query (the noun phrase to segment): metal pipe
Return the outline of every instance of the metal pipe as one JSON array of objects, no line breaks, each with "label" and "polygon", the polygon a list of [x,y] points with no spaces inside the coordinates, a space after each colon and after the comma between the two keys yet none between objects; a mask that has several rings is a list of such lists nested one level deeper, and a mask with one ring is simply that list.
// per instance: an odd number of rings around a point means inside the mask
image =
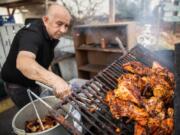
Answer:
[{"label": "metal pipe", "polygon": [[43,131],[45,129],[43,125],[42,121],[40,117],[36,107],[32,98],[31,95],[31,94],[35,95],[34,94],[29,88],[27,91],[27,92],[31,102],[35,111],[35,113],[39,121],[40,125]]}]

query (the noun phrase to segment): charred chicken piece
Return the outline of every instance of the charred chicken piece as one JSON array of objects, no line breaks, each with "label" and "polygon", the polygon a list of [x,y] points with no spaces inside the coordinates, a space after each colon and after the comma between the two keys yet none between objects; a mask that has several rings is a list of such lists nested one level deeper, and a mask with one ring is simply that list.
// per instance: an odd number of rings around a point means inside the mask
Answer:
[{"label": "charred chicken piece", "polygon": [[147,84],[152,90],[153,95],[150,96],[154,96],[157,97],[163,100],[167,105],[167,103],[171,103],[172,101],[172,100],[174,93],[174,87],[175,87],[173,83],[174,82],[169,81],[167,78],[167,76],[161,75],[159,73],[151,72],[153,73],[148,76],[143,76],[142,79]]},{"label": "charred chicken piece", "polygon": [[118,98],[115,98],[109,102],[110,111],[111,111],[113,117],[117,119],[121,118],[122,117],[129,117],[129,118],[134,120],[140,124],[141,125],[146,125],[147,123],[147,119],[149,116],[149,115],[145,110],[145,109],[137,107],[136,105],[131,102],[125,101]]},{"label": "charred chicken piece", "polygon": [[173,131],[174,127],[173,119],[172,118],[169,118],[162,120],[159,128],[157,128],[157,130],[152,133],[149,134],[156,135],[173,135]]},{"label": "charred chicken piece", "polygon": [[134,86],[138,88],[137,89],[141,91],[142,92],[145,88],[147,84],[147,82],[145,81],[139,76],[135,74],[126,73],[128,74],[124,74],[119,78],[118,79],[118,83],[121,84],[121,82],[126,81],[130,81],[128,82],[133,83]]},{"label": "charred chicken piece", "polygon": [[113,100],[115,98],[114,93],[114,92],[115,91],[111,90],[109,91],[108,91],[104,100],[108,105],[110,104],[111,100]]},{"label": "charred chicken piece", "polygon": [[118,88],[114,90],[115,96],[116,97],[120,98],[121,100],[130,101],[139,105],[140,105],[140,91],[134,86],[129,84],[129,82],[125,81],[123,82],[120,84],[119,84]]},{"label": "charred chicken piece", "polygon": [[152,97],[149,99],[143,99],[143,104],[146,109],[146,110],[148,113],[153,115],[153,113],[158,113],[162,111],[164,106],[163,102],[158,98],[156,97]]},{"label": "charred chicken piece", "polygon": [[168,88],[173,89],[174,89],[174,83],[175,85],[174,77],[173,73],[169,72],[166,68],[152,68],[152,72],[151,77],[152,75],[157,76],[155,77],[159,79],[156,79],[156,80],[160,79],[165,81],[166,83],[163,82],[163,84],[167,86]]},{"label": "charred chicken piece", "polygon": [[134,135],[147,135],[147,133],[146,128],[143,127],[137,123],[135,123],[134,130]]},{"label": "charred chicken piece", "polygon": [[145,83],[139,76],[131,74],[124,74],[126,75],[122,75],[118,80],[118,88],[114,90],[114,94],[116,98],[117,97],[122,100],[129,101],[130,101],[137,104],[138,105],[142,104],[141,103],[141,92],[144,88],[145,87]]},{"label": "charred chicken piece", "polygon": [[153,89],[153,95],[156,97],[161,98],[165,97],[168,93],[168,91],[167,87],[164,86],[166,85],[158,84],[154,86]]},{"label": "charred chicken piece", "polygon": [[155,117],[154,118],[150,117],[148,120],[148,124],[147,125],[149,132],[149,134],[153,134],[156,133],[159,128],[160,128],[161,124],[161,120],[159,118]]},{"label": "charred chicken piece", "polygon": [[[43,131],[41,127],[39,121],[38,123],[38,119],[36,119],[34,120],[26,121],[25,124],[25,131],[28,133],[33,133]],[[44,127],[44,130],[46,130],[53,127],[57,124],[56,120],[50,116],[45,116],[45,117],[41,119],[42,123]]]},{"label": "charred chicken piece", "polygon": [[149,75],[151,71],[152,70],[148,67],[147,67],[141,63],[136,61],[132,61],[127,63],[126,63],[122,65],[123,69],[135,74],[141,75],[141,76],[145,75]]},{"label": "charred chicken piece", "polygon": [[167,114],[169,118],[173,118],[174,114],[174,109],[172,108],[168,108],[167,110]]},{"label": "charred chicken piece", "polygon": [[166,118],[168,119],[164,119],[161,124],[161,128],[163,129],[164,133],[164,135],[172,135],[173,134],[174,124],[173,118]]}]

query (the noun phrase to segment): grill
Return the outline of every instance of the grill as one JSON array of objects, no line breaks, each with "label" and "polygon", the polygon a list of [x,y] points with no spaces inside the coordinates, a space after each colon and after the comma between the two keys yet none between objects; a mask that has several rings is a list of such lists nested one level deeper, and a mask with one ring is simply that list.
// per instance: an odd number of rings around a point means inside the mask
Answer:
[{"label": "grill", "polygon": [[[74,128],[68,128],[65,124],[65,128],[72,134],[76,134],[95,135],[99,134],[108,135],[110,134],[115,135],[119,134],[122,135],[130,135],[134,133],[133,129],[134,125],[134,123],[125,118],[117,120],[113,119],[108,107],[105,103],[104,101],[107,91],[111,90],[115,88],[117,84],[117,78],[122,74],[126,73],[126,71],[125,71],[121,68],[122,64],[132,61],[139,61],[148,66],[151,66],[153,61],[158,61],[161,65],[165,66],[163,60],[154,55],[154,54],[140,45],[137,45],[126,54],[122,56],[118,59],[113,62],[113,63],[103,70],[101,71],[94,77],[79,89],[74,91],[73,91],[72,95],[63,100],[61,103],[57,104],[55,108],[58,109],[63,109],[62,105],[68,103],[72,105],[72,107],[80,113],[82,118],[80,122],[69,112],[64,112],[66,113],[76,121],[82,128],[83,129],[82,133],[73,131],[71,130],[77,130]],[[121,132],[118,132],[119,128],[121,129]]]}]

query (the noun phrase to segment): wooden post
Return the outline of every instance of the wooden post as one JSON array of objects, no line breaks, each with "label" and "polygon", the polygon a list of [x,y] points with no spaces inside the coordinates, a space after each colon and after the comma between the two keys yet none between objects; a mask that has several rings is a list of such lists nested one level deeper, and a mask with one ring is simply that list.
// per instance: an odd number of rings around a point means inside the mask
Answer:
[{"label": "wooden post", "polygon": [[45,13],[47,13],[48,7],[48,0],[45,0]]},{"label": "wooden post", "polygon": [[14,15],[16,8],[13,8],[11,15],[12,17]]},{"label": "wooden post", "polygon": [[7,7],[7,12],[10,17],[11,12],[10,14],[10,9],[11,8]]},{"label": "wooden post", "polygon": [[115,0],[109,0],[109,23],[114,23],[115,21]]}]

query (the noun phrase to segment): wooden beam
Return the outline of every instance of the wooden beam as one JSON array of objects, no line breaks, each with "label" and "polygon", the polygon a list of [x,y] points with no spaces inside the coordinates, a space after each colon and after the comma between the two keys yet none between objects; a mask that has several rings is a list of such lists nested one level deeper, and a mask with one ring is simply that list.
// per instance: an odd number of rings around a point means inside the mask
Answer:
[{"label": "wooden beam", "polygon": [[16,8],[13,8],[11,15],[12,17],[14,15]]},{"label": "wooden beam", "polygon": [[7,7],[7,12],[10,17],[10,9],[11,8]]},{"label": "wooden beam", "polygon": [[24,1],[20,1],[9,3],[4,3],[0,4],[0,7],[6,7],[11,8],[20,7],[26,5],[40,4],[44,4],[44,0],[38,0],[40,1],[35,0],[37,1],[33,0],[22,0]]}]

